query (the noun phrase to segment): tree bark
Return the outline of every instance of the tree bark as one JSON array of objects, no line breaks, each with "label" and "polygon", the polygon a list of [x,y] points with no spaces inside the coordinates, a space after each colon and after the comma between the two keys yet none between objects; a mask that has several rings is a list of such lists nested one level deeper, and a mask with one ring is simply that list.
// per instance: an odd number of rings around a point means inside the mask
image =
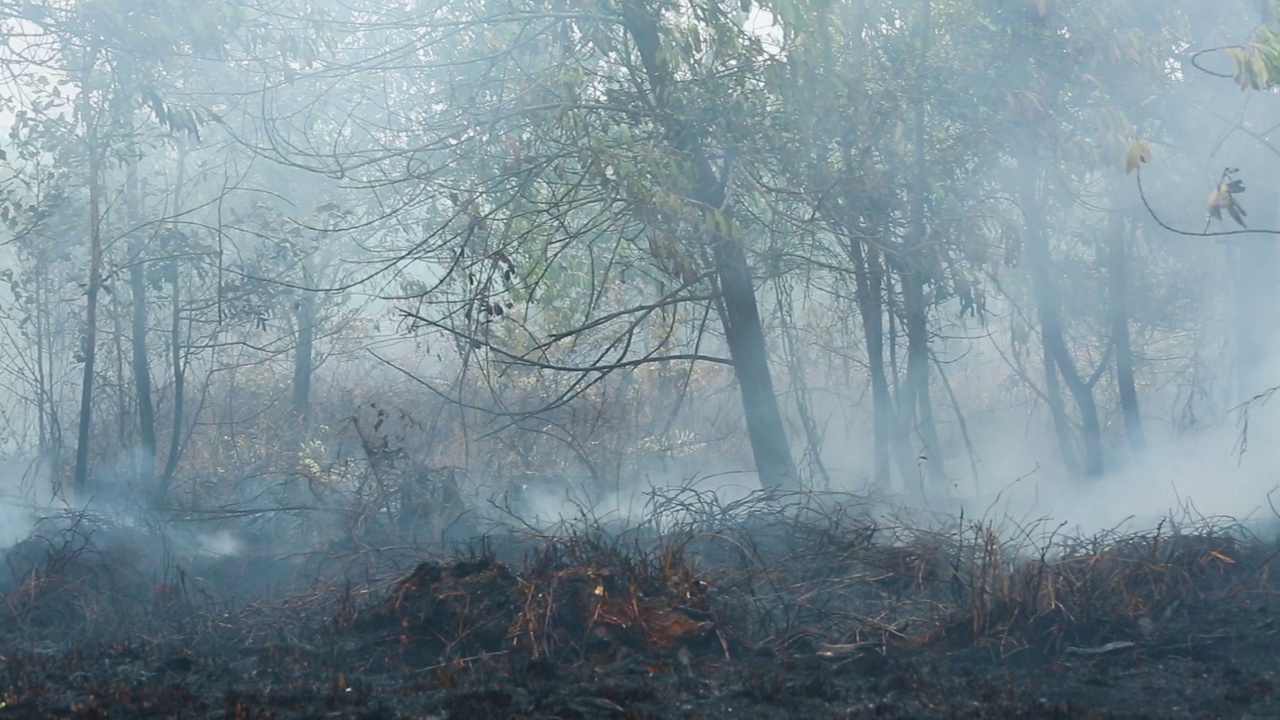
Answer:
[{"label": "tree bark", "polygon": [[913,417],[921,436],[926,477],[932,491],[946,490],[947,481],[932,404],[930,381],[930,339],[924,289],[926,278],[924,256],[927,231],[927,198],[929,194],[926,153],[926,106],[924,82],[930,45],[931,21],[931,0],[922,0],[916,88],[917,97],[913,113],[914,179],[911,191],[911,226],[907,234],[905,258],[901,266],[905,331],[907,338],[906,392],[902,403],[903,423],[909,422]]},{"label": "tree bark", "polygon": [[881,492],[889,491],[891,483],[891,456],[890,452],[894,423],[892,398],[886,373],[883,292],[884,274],[879,251],[874,248],[866,248],[855,238],[846,238],[847,250],[855,270],[855,296],[864,330],[873,403],[874,485]]},{"label": "tree bark", "polygon": [[1115,353],[1118,393],[1123,416],[1126,435],[1131,451],[1136,455],[1145,454],[1146,444],[1136,388],[1133,354],[1129,328],[1128,251],[1126,245],[1126,225],[1124,216],[1113,209],[1108,219],[1106,245],[1106,260],[1110,301],[1108,309],[1108,321],[1110,342]]},{"label": "tree bark", "polygon": [[97,335],[97,306],[101,280],[102,253],[101,232],[101,151],[98,145],[97,119],[93,112],[91,74],[96,59],[91,51],[86,59],[80,86],[80,116],[85,125],[85,142],[88,152],[90,263],[86,292],[86,313],[85,326],[82,336],[82,350],[83,369],[78,424],[76,458],[73,479],[73,489],[83,492],[88,486],[90,441],[92,425],[92,407]]},{"label": "tree bark", "polygon": [[808,466],[812,469],[814,478],[821,479],[824,488],[829,491],[831,487],[831,478],[822,458],[822,435],[814,414],[806,374],[802,350],[792,318],[792,299],[790,289],[784,278],[776,278],[774,282],[779,309],[779,316],[791,387],[807,446]]},{"label": "tree bark", "polygon": [[668,143],[686,157],[691,196],[701,204],[708,229],[706,235],[721,296],[722,322],[743,404],[749,440],[762,487],[798,488],[799,478],[773,385],[752,275],[743,242],[733,233],[727,210],[727,177],[718,177],[705,152],[701,132],[685,119],[671,113],[668,102],[674,82],[660,51],[662,39],[656,11],[643,0],[622,0],[620,17],[640,56],[654,106],[658,111]]},{"label": "tree bark", "polygon": [[[1081,431],[1082,473],[1094,478],[1103,474],[1104,466],[1100,425],[1091,386],[1078,373],[1066,344],[1059,296],[1053,278],[1051,253],[1048,242],[1046,222],[1038,191],[1039,167],[1031,156],[1018,158],[1019,176],[1019,199],[1026,223],[1025,245],[1044,353],[1047,389],[1052,399],[1058,376],[1072,396],[1080,417]],[[1063,446],[1064,458],[1070,465],[1071,452]],[[1055,422],[1065,422],[1065,418],[1055,417]],[[1060,442],[1064,432],[1059,428]]]},{"label": "tree bark", "polygon": [[[139,487],[146,487],[148,492],[154,493],[157,441],[155,414],[152,393],[151,372],[148,348],[148,321],[149,307],[147,294],[146,269],[143,258],[145,247],[135,232],[130,254],[131,262],[129,270],[132,310],[131,326],[132,366],[137,404],[140,447],[136,453],[138,460],[137,468]],[[130,225],[136,228],[138,221],[138,185],[135,162],[131,162],[125,189],[126,217]]]},{"label": "tree bark", "polygon": [[[171,227],[165,231],[170,239],[166,246],[171,256],[166,263],[167,281],[171,289],[169,340],[169,360],[173,377],[173,405],[167,456],[157,487],[153,501],[158,504],[164,503],[171,489],[180,463],[183,447],[182,439],[184,427],[185,408],[185,369],[181,328],[182,295],[181,270],[177,242],[186,236]],[[186,156],[185,144],[179,143],[173,194],[173,210],[176,216],[183,211],[183,186],[185,182]]]},{"label": "tree bark", "polygon": [[169,494],[179,465],[182,452],[182,438],[185,410],[185,369],[182,356],[181,323],[181,281],[179,260],[172,258],[168,262],[168,280],[172,293],[169,335],[169,347],[174,397],[167,458],[157,486],[155,502],[163,503]]},{"label": "tree bark", "polygon": [[[907,363],[903,394],[900,398],[900,411],[905,432],[910,432],[913,424],[920,435],[922,459],[929,490],[940,491],[946,487],[947,477],[941,453],[931,395],[929,335],[922,280],[914,269],[905,266],[902,271],[904,323],[907,340]],[[922,488],[922,495],[929,494]]]},{"label": "tree bark", "polygon": [[758,311],[753,282],[743,246],[734,238],[719,236],[717,232],[710,238],[718,281],[723,298],[723,318],[724,330],[743,404],[749,440],[760,481],[763,487],[784,488],[798,488],[799,479],[772,382],[763,330]]},{"label": "tree bark", "polygon": [[310,395],[313,366],[314,327],[316,318],[316,299],[313,292],[305,291],[298,301],[295,315],[298,333],[295,350],[292,390],[292,412],[304,427],[309,411]]}]

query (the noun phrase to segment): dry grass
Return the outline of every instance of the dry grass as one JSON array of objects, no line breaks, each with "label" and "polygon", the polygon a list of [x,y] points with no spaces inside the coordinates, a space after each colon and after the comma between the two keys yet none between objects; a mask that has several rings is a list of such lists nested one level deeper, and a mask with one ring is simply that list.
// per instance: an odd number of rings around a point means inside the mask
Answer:
[{"label": "dry grass", "polygon": [[736,657],[746,653],[816,653],[826,657],[984,646],[1003,654],[1029,651],[1054,656],[1122,641],[1151,645],[1170,642],[1191,617],[1216,607],[1241,607],[1275,598],[1275,548],[1228,518],[1183,518],[1144,532],[1073,536],[1044,521],[1023,526],[961,517],[929,529],[877,517],[858,497],[760,494],[726,503],[713,494],[679,489],[652,494],[646,524],[616,528],[587,518],[546,535],[522,528],[497,553],[486,543],[475,544],[458,559],[435,558],[407,570],[403,560],[416,552],[405,548],[366,549],[331,555],[310,580],[251,602],[234,603],[216,594],[222,589],[171,564],[157,576],[120,562],[99,547],[87,518],[71,518],[61,531],[31,545],[45,553],[0,606],[0,628],[10,641],[142,638],[150,642],[312,663],[357,659],[359,666],[435,668],[489,661],[609,662],[633,655]]}]

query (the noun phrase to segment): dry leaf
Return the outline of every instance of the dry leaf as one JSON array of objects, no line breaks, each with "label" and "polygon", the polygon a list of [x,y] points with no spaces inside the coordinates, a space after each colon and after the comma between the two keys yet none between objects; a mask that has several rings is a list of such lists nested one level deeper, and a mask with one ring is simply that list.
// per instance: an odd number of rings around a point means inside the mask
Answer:
[{"label": "dry leaf", "polygon": [[1209,214],[1214,218],[1220,220],[1222,219],[1221,211],[1230,206],[1231,202],[1230,195],[1225,184],[1218,186],[1210,195],[1207,202],[1207,209]]},{"label": "dry leaf", "polygon": [[1143,141],[1139,140],[1135,140],[1130,143],[1126,164],[1126,174],[1130,174],[1138,168],[1139,164],[1148,163],[1152,161],[1153,157],[1149,145]]},{"label": "dry leaf", "polygon": [[[1222,211],[1226,210],[1232,219],[1242,227],[1248,228],[1243,218],[1248,214],[1236,200],[1231,185],[1225,183],[1220,185],[1210,194],[1207,204],[1207,211],[1212,218],[1222,221]],[[1244,189],[1240,185],[1240,190]]]}]

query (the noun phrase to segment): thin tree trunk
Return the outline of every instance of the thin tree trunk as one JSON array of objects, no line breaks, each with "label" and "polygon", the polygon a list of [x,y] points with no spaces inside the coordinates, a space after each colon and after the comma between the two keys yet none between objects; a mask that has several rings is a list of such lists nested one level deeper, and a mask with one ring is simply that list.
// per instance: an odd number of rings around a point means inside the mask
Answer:
[{"label": "thin tree trunk", "polygon": [[1128,253],[1125,240],[1126,226],[1124,216],[1113,209],[1108,219],[1106,250],[1110,302],[1108,310],[1110,342],[1115,353],[1118,391],[1125,427],[1126,435],[1131,451],[1136,455],[1145,454],[1146,444],[1135,381],[1134,364],[1129,327],[1128,274]]},{"label": "thin tree trunk", "polygon": [[1074,437],[1063,397],[1057,368],[1046,346],[1042,343],[1042,364],[1045,380],[1045,395],[1049,408],[1056,436],[1065,467],[1073,474],[1083,473],[1080,456]]},{"label": "thin tree trunk", "polygon": [[309,410],[311,382],[313,371],[313,360],[314,328],[316,316],[316,300],[314,294],[308,291],[304,291],[303,297],[299,300],[296,315],[298,337],[296,343],[294,358],[294,368],[292,390],[292,412],[304,427]]},{"label": "thin tree trunk", "polygon": [[36,333],[35,340],[36,362],[36,392],[38,416],[38,450],[39,464],[47,462],[50,450],[50,423],[52,411],[52,392],[48,379],[51,374],[46,374],[45,365],[47,355],[52,355],[52,348],[46,349],[46,343],[52,344],[52,334],[45,321],[45,301],[44,286],[47,273],[44,268],[43,253],[36,251],[35,256],[35,275],[33,289],[35,302],[32,313]]},{"label": "thin tree trunk", "polygon": [[[59,474],[61,470],[64,447],[63,427],[54,382],[56,376],[55,325],[47,311],[41,311],[40,315],[43,319],[43,332],[48,334],[45,355],[45,365],[42,382],[44,390],[48,415],[48,469],[56,477],[55,486],[61,491],[62,479]],[[48,299],[50,291],[48,286],[42,282],[37,284],[44,289],[41,307]],[[62,339],[65,348],[65,327],[58,325],[57,335]]]},{"label": "thin tree trunk", "polygon": [[882,492],[889,490],[891,483],[891,457],[890,452],[894,423],[891,393],[886,375],[884,348],[883,268],[878,249],[866,248],[857,240],[851,237],[846,239],[848,252],[855,269],[855,296],[862,321],[867,352],[873,407],[874,486]]},{"label": "thin tree trunk", "polygon": [[904,268],[903,289],[905,318],[903,322],[907,338],[907,363],[904,394],[901,401],[904,425],[914,425],[920,436],[922,458],[930,490],[937,491],[946,488],[947,480],[931,398],[929,333],[927,325],[927,316],[921,279],[914,270]]},{"label": "thin tree trunk", "polygon": [[[157,485],[154,503],[163,504],[170,493],[182,457],[185,410],[185,370],[181,326],[182,294],[180,253],[178,243],[186,237],[174,228],[168,228],[164,231],[169,241],[164,245],[170,256],[166,263],[167,281],[171,289],[170,320],[168,335],[169,360],[173,377],[173,407],[166,462]],[[183,210],[183,193],[187,154],[185,145],[179,142],[177,164],[173,190],[173,213],[178,216]]]},{"label": "thin tree trunk", "polygon": [[944,490],[947,484],[946,470],[942,458],[931,397],[928,315],[924,292],[925,273],[924,248],[927,231],[927,197],[929,193],[925,148],[926,142],[926,106],[924,82],[930,45],[931,21],[931,0],[923,0],[920,27],[918,65],[916,69],[916,99],[913,118],[914,178],[911,194],[911,226],[906,239],[906,250],[902,270],[904,322],[907,339],[906,398],[903,421],[914,418],[922,440],[926,476],[933,491]]},{"label": "thin tree trunk", "polygon": [[[1019,197],[1026,222],[1025,246],[1045,357],[1046,389],[1052,400],[1058,376],[1072,396],[1080,417],[1083,464],[1082,471],[1087,476],[1094,477],[1102,475],[1104,469],[1100,425],[1091,386],[1079,375],[1066,344],[1059,297],[1053,278],[1045,218],[1037,190],[1039,171],[1038,166],[1030,156],[1019,158]],[[1069,462],[1070,452],[1064,445],[1064,459]],[[1062,442],[1063,431],[1060,427],[1059,437]]]},{"label": "thin tree trunk", "polygon": [[80,86],[80,114],[85,126],[88,153],[90,261],[88,282],[86,292],[86,317],[82,340],[83,369],[78,423],[76,459],[73,477],[73,489],[83,492],[88,486],[90,440],[91,436],[93,387],[95,368],[97,333],[97,304],[101,280],[102,261],[101,222],[101,151],[98,145],[97,119],[93,114],[92,99],[91,72],[96,60],[92,51],[86,59]]},{"label": "thin tree trunk", "polygon": [[158,484],[155,502],[163,503],[171,489],[181,459],[185,408],[185,369],[182,355],[181,322],[181,281],[179,260],[175,257],[168,260],[168,279],[172,294],[169,339],[170,362],[174,380],[172,422],[170,430],[167,459]]},{"label": "thin tree trunk", "polygon": [[[886,368],[885,351],[885,267],[879,248],[869,245],[864,247],[858,238],[846,233],[846,250],[854,267],[855,277],[855,295],[864,331],[873,404],[873,485],[879,492],[889,492],[892,482],[892,452],[896,416]],[[866,53],[861,29],[867,26],[867,12],[865,0],[856,0],[853,7],[852,37],[857,46],[853,56],[855,95],[865,92],[864,58]],[[845,166],[850,173],[857,166],[849,143],[843,143]],[[831,62],[830,47],[823,62]]]},{"label": "thin tree trunk", "polygon": [[[149,311],[147,295],[146,268],[143,259],[145,248],[136,231],[130,254],[131,262],[129,272],[132,301],[132,366],[137,403],[140,446],[136,454],[138,458],[138,479],[140,486],[147,488],[147,493],[154,493],[157,439],[154,406],[152,396],[151,370],[148,348],[148,317]],[[138,186],[135,163],[131,163],[125,189],[126,213],[129,224],[136,228],[138,221]]]},{"label": "thin tree trunk", "polygon": [[781,277],[775,281],[781,328],[790,376],[790,383],[795,395],[797,409],[805,435],[809,463],[816,477],[821,479],[826,490],[831,490],[831,479],[822,458],[822,436],[815,417],[805,375],[801,348],[792,319],[791,305],[792,301],[789,288],[784,287],[785,281]]},{"label": "thin tree trunk", "polygon": [[128,354],[125,349],[126,333],[122,321],[128,314],[128,307],[120,294],[109,293],[107,306],[111,323],[110,343],[115,364],[112,380],[108,387],[114,389],[117,403],[116,424],[117,446],[124,454],[127,464],[126,475],[129,479],[128,483],[131,490],[135,488],[138,475],[138,453],[128,451],[136,446],[134,428],[135,399],[129,391],[128,378]]},{"label": "thin tree trunk", "polygon": [[911,394],[911,386],[903,377],[898,357],[900,317],[900,307],[895,295],[893,282],[888,272],[889,264],[886,260],[883,266],[886,271],[883,281],[885,292],[885,303],[888,326],[887,342],[889,351],[888,375],[891,380],[890,389],[895,400],[893,434],[891,439],[892,449],[902,480],[904,493],[916,488],[922,489],[922,471],[920,465],[920,456],[913,447],[911,422],[916,407]]},{"label": "thin tree trunk", "polygon": [[950,400],[959,430],[967,451],[974,484],[975,493],[981,495],[981,480],[978,465],[978,458],[976,449],[969,433],[967,420],[961,408],[959,400],[950,383],[946,373],[936,354],[931,353],[931,359],[937,370],[938,376]]}]

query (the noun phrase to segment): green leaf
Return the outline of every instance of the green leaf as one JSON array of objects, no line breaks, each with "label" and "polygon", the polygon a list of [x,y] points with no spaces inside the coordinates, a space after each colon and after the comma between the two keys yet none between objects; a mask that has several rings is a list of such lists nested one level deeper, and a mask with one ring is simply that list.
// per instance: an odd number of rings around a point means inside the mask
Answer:
[{"label": "green leaf", "polygon": [[801,7],[795,0],[775,0],[771,8],[776,18],[797,31],[803,32],[809,30],[809,25]]}]

